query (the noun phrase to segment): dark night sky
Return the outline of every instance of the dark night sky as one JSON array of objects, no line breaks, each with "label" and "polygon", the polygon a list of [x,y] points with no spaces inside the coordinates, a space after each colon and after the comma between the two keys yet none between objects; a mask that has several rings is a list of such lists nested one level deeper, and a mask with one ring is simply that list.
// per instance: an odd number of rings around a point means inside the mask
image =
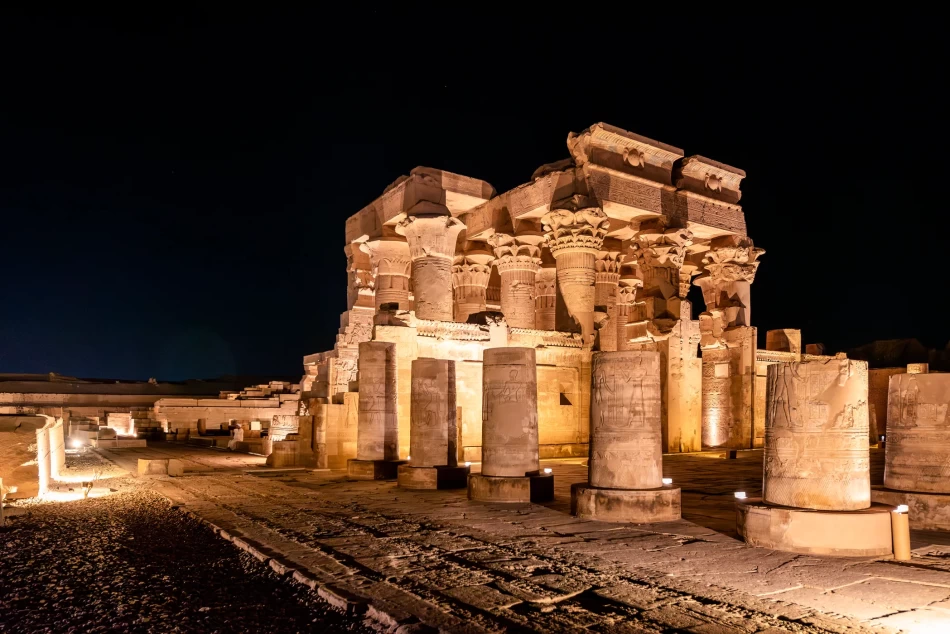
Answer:
[{"label": "dark night sky", "polygon": [[189,13],[54,15],[13,13],[0,8],[0,262],[0,372],[50,372],[96,377],[177,379],[239,373],[298,375],[302,355],[331,348],[345,300],[344,220],[417,164],[484,178],[500,192],[526,181],[538,165],[567,157],[566,135],[601,120],[744,169],[743,200],[750,236],[767,251],[752,290],[754,324],[760,328],[801,327],[805,342],[824,341],[836,350],[883,338],[913,337],[942,348],[949,336],[943,306],[948,216],[941,184],[947,171],[946,52],[939,20],[828,23],[802,18],[745,22],[723,14],[681,24],[678,9],[663,16],[551,13],[540,23],[489,13],[390,13],[357,7],[349,13]]}]

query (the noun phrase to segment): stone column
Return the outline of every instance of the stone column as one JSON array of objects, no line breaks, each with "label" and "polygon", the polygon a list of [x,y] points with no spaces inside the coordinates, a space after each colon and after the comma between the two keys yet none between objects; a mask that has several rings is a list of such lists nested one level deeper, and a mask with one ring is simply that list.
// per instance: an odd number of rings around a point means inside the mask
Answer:
[{"label": "stone column", "polygon": [[872,502],[894,506],[902,504],[909,506],[909,524],[912,529],[950,531],[950,430],[948,417],[950,406],[950,373],[916,373],[894,374],[889,378],[884,480],[884,487],[874,487],[871,492]]},{"label": "stone column", "polygon": [[836,358],[825,360],[774,363],[768,367],[763,486],[763,498],[737,499],[737,531],[750,546],[816,555],[879,557],[893,553],[891,517],[894,507],[871,504],[868,440],[868,374],[866,362]]},{"label": "stone column", "polygon": [[410,216],[395,227],[398,234],[406,236],[412,260],[412,287],[416,317],[420,319],[443,321],[453,321],[452,267],[458,235],[465,227],[463,223],[449,215],[426,215]]},{"label": "stone column", "polygon": [[406,241],[396,236],[392,236],[367,241],[361,244],[360,249],[369,255],[374,276],[375,307],[378,311],[383,304],[395,305],[399,310],[409,310],[409,278],[411,262],[409,248]]},{"label": "stone column", "polygon": [[607,321],[598,331],[599,350],[604,351],[618,351],[618,324],[620,319],[619,315],[618,304],[620,269],[623,259],[623,255],[619,249],[615,251],[602,251],[598,254],[595,264],[595,307],[601,307],[607,316]]},{"label": "stone column", "polygon": [[540,330],[555,331],[556,327],[557,285],[555,267],[547,267],[543,266],[537,270],[536,282],[535,327]]},{"label": "stone column", "polygon": [[762,249],[755,248],[750,238],[730,235],[713,239],[710,243],[710,248],[703,257],[704,272],[694,283],[702,289],[707,312],[721,319],[723,329],[741,326],[751,326],[750,286],[754,279],[759,263],[758,258],[766,252]]},{"label": "stone column", "polygon": [[347,258],[347,275],[348,279],[347,296],[347,311],[352,310],[357,307],[375,308],[375,285],[374,268],[368,253],[361,249],[361,244],[352,243],[343,247]]},{"label": "stone column", "polygon": [[395,477],[399,450],[398,423],[396,406],[397,398],[396,373],[396,345],[388,342],[364,342],[359,344],[359,397],[356,459],[348,461],[348,472],[350,477],[360,479],[386,479]]},{"label": "stone column", "polygon": [[700,323],[703,375],[703,399],[702,442],[704,447],[740,449],[753,447],[754,441],[753,392],[754,388],[756,332],[749,322],[750,312],[749,289],[759,265],[758,259],[765,251],[754,247],[750,238],[731,235],[713,239],[702,260],[704,271],[694,283],[703,290],[706,311],[700,315]]},{"label": "stone column", "polygon": [[629,349],[629,337],[627,333],[627,324],[633,319],[635,319],[634,311],[634,307],[637,290],[642,283],[638,278],[621,277],[618,287],[617,304],[617,349],[621,351]]},{"label": "stone column", "polygon": [[467,467],[458,467],[457,459],[458,445],[455,362],[451,360],[419,358],[412,361],[410,440],[410,460],[399,468],[399,487],[413,489],[465,488],[468,471]]},{"label": "stone column", "polygon": [[685,299],[689,289],[689,278],[695,267],[690,266],[684,274],[683,269],[688,248],[692,243],[692,233],[685,229],[665,229],[665,221],[643,225],[630,247],[630,255],[632,262],[636,264],[643,284],[637,298],[646,302],[646,318],[654,321],[661,330],[668,330],[681,316],[681,304]]},{"label": "stone column", "polygon": [[507,502],[527,502],[532,500],[530,478],[539,474],[537,383],[535,352],[534,348],[493,348],[484,350],[483,365],[482,444],[482,473],[469,477],[469,497],[473,500]]},{"label": "stone column", "polygon": [[546,232],[547,245],[556,261],[559,299],[563,300],[563,311],[558,307],[556,330],[574,332],[580,331],[586,344],[592,344],[594,333],[594,307],[595,259],[602,246],[609,224],[607,217],[603,210],[593,205],[584,197],[575,196],[562,205],[570,208],[554,209],[543,216],[542,221]]},{"label": "stone column", "polygon": [[536,328],[536,297],[538,290],[538,273],[541,263],[539,242],[544,239],[536,235],[513,236],[508,234],[496,233],[489,238],[489,244],[493,247],[496,258],[495,262],[501,281],[501,310],[509,327],[532,329]]},{"label": "stone column", "polygon": [[486,310],[486,293],[491,273],[491,263],[494,259],[492,253],[485,248],[474,246],[466,250],[464,254],[455,256],[452,271],[452,277],[454,300],[454,321],[466,323],[469,316]]},{"label": "stone column", "polygon": [[869,455],[868,451],[867,362],[844,359],[831,359],[826,361],[780,362],[768,367],[768,396],[764,461],[763,501],[770,504],[819,510],[861,510],[870,506]]},{"label": "stone column", "polygon": [[313,419],[313,437],[312,444],[315,468],[320,469],[328,469],[327,433],[328,411],[329,406],[327,398],[314,398],[310,400],[310,408]]},{"label": "stone column", "polygon": [[591,423],[589,483],[572,485],[572,512],[578,516],[605,521],[640,522],[671,521],[680,518],[680,490],[663,486],[662,477],[660,363],[660,353],[649,351],[594,352],[592,359],[591,386]]},{"label": "stone column", "polygon": [[906,491],[950,494],[950,431],[947,406],[950,401],[950,374],[934,374],[908,373],[892,375],[889,381],[884,485],[891,489]]}]

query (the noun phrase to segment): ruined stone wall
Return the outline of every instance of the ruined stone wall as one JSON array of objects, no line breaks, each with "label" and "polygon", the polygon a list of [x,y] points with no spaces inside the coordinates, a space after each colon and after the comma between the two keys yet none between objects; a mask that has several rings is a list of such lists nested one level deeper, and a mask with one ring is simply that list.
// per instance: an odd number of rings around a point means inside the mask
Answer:
[{"label": "ruined stone wall", "polygon": [[206,429],[219,429],[221,424],[227,425],[231,421],[260,421],[265,429],[269,427],[275,415],[292,415],[297,414],[299,395],[280,395],[294,398],[249,399],[245,400],[213,399],[162,399],[157,402],[152,413],[152,418],[159,424],[167,423],[168,429],[190,429],[197,430],[199,419],[205,419]]}]

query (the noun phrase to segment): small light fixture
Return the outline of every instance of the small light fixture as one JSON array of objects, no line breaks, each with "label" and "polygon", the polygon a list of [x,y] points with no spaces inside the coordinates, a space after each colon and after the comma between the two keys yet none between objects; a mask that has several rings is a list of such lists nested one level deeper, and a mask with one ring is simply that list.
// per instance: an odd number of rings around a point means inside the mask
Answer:
[{"label": "small light fixture", "polygon": [[553,469],[551,468],[544,468],[543,470],[544,474],[549,475],[553,473]]},{"label": "small light fixture", "polygon": [[906,513],[910,510],[909,509],[908,505],[902,504],[896,507],[894,511],[896,513]]},{"label": "small light fixture", "polygon": [[81,442],[77,440],[73,440],[71,444],[73,448],[79,449],[82,445],[82,443]]},{"label": "small light fixture", "polygon": [[407,455],[407,461],[411,461],[411,455]]},{"label": "small light fixture", "polygon": [[470,467],[472,463],[470,461],[466,461],[464,464],[465,467]]},{"label": "small light fixture", "polygon": [[736,499],[746,499],[746,492],[742,491],[738,492],[735,492],[734,495]]},{"label": "small light fixture", "polygon": [[662,481],[663,485],[671,485],[673,481],[672,478],[662,478]]},{"label": "small light fixture", "polygon": [[879,441],[881,442],[885,442],[886,438],[886,436],[884,435],[880,435],[879,437]]}]

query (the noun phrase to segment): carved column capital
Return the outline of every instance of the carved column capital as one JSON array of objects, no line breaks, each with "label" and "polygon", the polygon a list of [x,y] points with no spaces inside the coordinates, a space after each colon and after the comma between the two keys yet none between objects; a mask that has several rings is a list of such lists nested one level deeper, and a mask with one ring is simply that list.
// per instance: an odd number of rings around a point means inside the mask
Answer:
[{"label": "carved column capital", "polygon": [[567,209],[556,209],[548,212],[541,218],[545,232],[546,244],[556,259],[562,251],[576,249],[589,250],[593,252],[600,251],[609,226],[609,221],[605,212],[600,207],[585,207],[574,211]]},{"label": "carved column capital", "polygon": [[400,275],[408,277],[411,260],[409,248],[407,241],[393,237],[374,239],[361,243],[360,250],[369,255],[372,269],[375,275]]},{"label": "carved column capital", "polygon": [[423,319],[443,321],[453,321],[452,265],[458,236],[466,228],[462,222],[448,215],[411,215],[396,226],[395,231],[407,239],[412,260],[412,285],[416,317]]},{"label": "carved column capital", "polygon": [[744,236],[729,235],[713,239],[710,244],[710,249],[702,257],[703,271],[694,283],[702,289],[707,311],[706,318],[700,321],[709,346],[724,329],[740,326],[751,326],[750,311],[750,286],[754,279],[759,263],[758,258],[766,252],[762,249],[754,247],[752,240]]},{"label": "carved column capital", "polygon": [[711,242],[709,251],[704,254],[702,261],[704,268],[703,277],[712,278],[713,283],[742,281],[752,283],[759,265],[758,258],[765,253],[764,249],[754,247],[751,238],[731,235],[715,239]]},{"label": "carved column capital", "polygon": [[409,246],[411,258],[415,260],[431,257],[450,259],[454,258],[457,239],[460,232],[465,229],[465,225],[457,219],[447,215],[421,215],[410,216],[396,225],[395,230],[397,234],[405,236]]},{"label": "carved column capital", "polygon": [[408,292],[411,261],[409,249],[407,242],[400,238],[394,236],[375,239],[361,243],[360,250],[369,256],[374,287],[375,297],[375,308],[379,308],[384,304],[397,304],[399,309],[408,310],[409,306]]}]

